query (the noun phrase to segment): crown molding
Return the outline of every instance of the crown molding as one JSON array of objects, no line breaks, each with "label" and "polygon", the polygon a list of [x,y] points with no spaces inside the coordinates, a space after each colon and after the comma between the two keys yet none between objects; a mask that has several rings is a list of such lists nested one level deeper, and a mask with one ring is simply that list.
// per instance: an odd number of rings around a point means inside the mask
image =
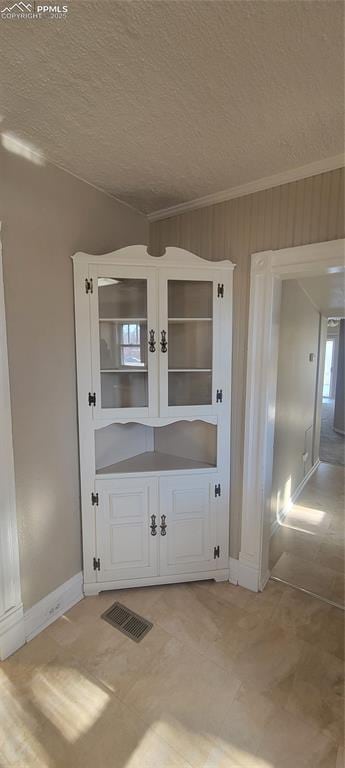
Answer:
[{"label": "crown molding", "polygon": [[190,211],[213,205],[233,199],[251,194],[305,178],[321,174],[329,171],[338,169],[344,167],[344,154],[340,154],[335,156],[316,161],[297,168],[252,181],[239,186],[211,194],[169,207],[152,212],[147,215],[148,221],[153,222],[168,218]]}]

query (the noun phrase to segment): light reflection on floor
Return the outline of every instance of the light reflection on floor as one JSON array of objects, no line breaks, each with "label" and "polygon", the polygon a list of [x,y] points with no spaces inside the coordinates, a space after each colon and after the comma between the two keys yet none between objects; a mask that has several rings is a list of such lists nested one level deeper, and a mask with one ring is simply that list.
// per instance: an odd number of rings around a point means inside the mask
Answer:
[{"label": "light reflection on floor", "polygon": [[270,557],[272,575],[294,585],[310,591],[341,606],[344,606],[344,555],[345,551],[344,500],[344,476],[342,467],[334,465],[321,463],[304,488],[296,504],[292,505],[271,540]]}]

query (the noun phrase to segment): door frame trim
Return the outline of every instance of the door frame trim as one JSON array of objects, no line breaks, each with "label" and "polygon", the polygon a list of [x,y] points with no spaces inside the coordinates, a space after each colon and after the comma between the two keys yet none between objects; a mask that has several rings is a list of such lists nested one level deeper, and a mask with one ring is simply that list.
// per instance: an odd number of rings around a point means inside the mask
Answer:
[{"label": "door frame trim", "polygon": [[0,660],[4,659],[11,654],[25,643],[25,634],[23,608],[21,592],[17,519],[16,507],[12,423],[9,374],[4,285],[3,278],[2,255],[1,222],[0,223],[0,396],[0,484],[2,496],[2,507],[0,519]]},{"label": "door frame trim", "polygon": [[249,577],[244,585],[255,591],[262,590],[269,577],[270,500],[272,484],[273,453],[278,359],[279,325],[282,281],[287,278],[295,279],[344,271],[344,239],[255,253],[251,257],[250,298],[246,394],[241,547],[239,558],[239,571],[244,570]]}]

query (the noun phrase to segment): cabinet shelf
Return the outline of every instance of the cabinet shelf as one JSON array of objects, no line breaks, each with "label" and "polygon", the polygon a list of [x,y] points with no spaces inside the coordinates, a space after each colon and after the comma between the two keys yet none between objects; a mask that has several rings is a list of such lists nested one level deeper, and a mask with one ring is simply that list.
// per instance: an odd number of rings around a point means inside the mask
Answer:
[{"label": "cabinet shelf", "polygon": [[133,373],[147,373],[149,369],[145,368],[134,368],[129,367],[127,368],[122,368],[104,369],[100,369],[100,373],[102,374],[107,373],[126,373],[124,374]]},{"label": "cabinet shelf", "polygon": [[168,322],[180,323],[191,322],[212,322],[213,318],[211,317],[168,317]]},{"label": "cabinet shelf", "polygon": [[130,323],[147,322],[147,317],[114,317],[106,318],[100,317],[98,322],[109,322],[120,323],[118,322]]},{"label": "cabinet shelf", "polygon": [[168,371],[170,373],[208,373],[212,372],[212,368],[169,368]]},{"label": "cabinet shelf", "polygon": [[146,451],[130,458],[96,470],[97,476],[111,475],[117,473],[163,472],[176,470],[180,471],[198,469],[215,469],[215,465],[169,454],[155,451]]}]

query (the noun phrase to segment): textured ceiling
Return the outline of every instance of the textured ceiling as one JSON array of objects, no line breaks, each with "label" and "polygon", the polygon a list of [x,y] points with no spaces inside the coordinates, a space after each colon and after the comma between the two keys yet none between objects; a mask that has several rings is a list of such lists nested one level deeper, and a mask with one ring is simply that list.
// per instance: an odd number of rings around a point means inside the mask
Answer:
[{"label": "textured ceiling", "polygon": [[343,3],[336,0],[148,0],[71,0],[66,20],[0,21],[1,49],[0,101],[1,131],[11,133],[37,147],[49,159],[143,211],[150,212],[339,154],[343,148]]},{"label": "textured ceiling", "polygon": [[306,278],[299,281],[300,284],[308,294],[313,303],[320,311],[324,316],[331,317],[345,317],[345,282],[343,273],[337,273],[316,277]]}]

